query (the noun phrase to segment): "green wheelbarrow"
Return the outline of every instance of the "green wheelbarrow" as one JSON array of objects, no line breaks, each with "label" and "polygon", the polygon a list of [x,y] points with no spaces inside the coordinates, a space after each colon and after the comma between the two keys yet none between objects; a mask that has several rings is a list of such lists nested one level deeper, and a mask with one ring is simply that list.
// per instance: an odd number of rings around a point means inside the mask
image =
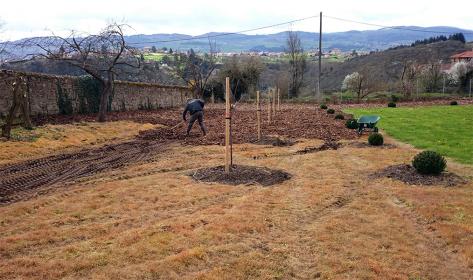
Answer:
[{"label": "green wheelbarrow", "polygon": [[378,132],[378,128],[376,126],[379,120],[380,120],[380,116],[374,115],[363,115],[365,116],[361,116],[358,120],[358,134],[360,135],[366,130],[371,130],[374,132]]}]

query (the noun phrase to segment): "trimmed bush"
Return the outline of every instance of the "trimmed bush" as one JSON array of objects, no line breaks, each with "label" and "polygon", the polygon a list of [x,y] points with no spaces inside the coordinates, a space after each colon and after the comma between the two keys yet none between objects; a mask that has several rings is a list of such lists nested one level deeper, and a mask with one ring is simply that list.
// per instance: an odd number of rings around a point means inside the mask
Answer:
[{"label": "trimmed bush", "polygon": [[337,114],[335,117],[335,119],[340,120],[344,120],[344,118],[345,118],[343,114]]},{"label": "trimmed bush", "polygon": [[327,105],[323,104],[321,104],[320,107],[320,109],[326,110],[328,108]]},{"label": "trimmed bush", "polygon": [[328,109],[327,112],[329,114],[334,114],[335,112],[335,110],[333,109]]},{"label": "trimmed bush", "polygon": [[383,136],[379,133],[373,133],[368,137],[368,141],[370,145],[375,146],[379,146],[383,145],[384,141],[384,140]]},{"label": "trimmed bush", "polygon": [[423,174],[432,174],[437,175],[444,171],[446,167],[446,162],[445,158],[436,152],[432,151],[423,151],[415,156],[412,162],[413,167],[417,170],[418,173]]},{"label": "trimmed bush", "polygon": [[450,104],[451,105],[453,106],[458,105],[458,102],[456,101],[451,101]]},{"label": "trimmed bush", "polygon": [[357,129],[359,127],[358,123],[356,119],[350,119],[346,121],[346,127],[350,129]]},{"label": "trimmed bush", "polygon": [[395,108],[396,107],[396,103],[392,102],[389,102],[387,106],[391,108]]}]

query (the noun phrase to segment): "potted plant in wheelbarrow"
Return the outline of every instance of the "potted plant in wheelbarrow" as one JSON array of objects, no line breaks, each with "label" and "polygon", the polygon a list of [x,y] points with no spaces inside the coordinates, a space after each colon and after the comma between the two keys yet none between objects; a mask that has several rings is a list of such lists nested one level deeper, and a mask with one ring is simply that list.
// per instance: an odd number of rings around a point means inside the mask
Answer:
[{"label": "potted plant in wheelbarrow", "polygon": [[366,130],[370,130],[374,132],[378,132],[377,124],[380,119],[380,116],[374,115],[362,115],[358,120],[358,134],[360,135]]}]

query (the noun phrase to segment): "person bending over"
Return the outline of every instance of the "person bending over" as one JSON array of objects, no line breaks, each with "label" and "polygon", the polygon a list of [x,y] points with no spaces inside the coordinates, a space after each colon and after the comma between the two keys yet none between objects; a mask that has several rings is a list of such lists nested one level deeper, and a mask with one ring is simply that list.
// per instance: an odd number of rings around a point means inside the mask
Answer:
[{"label": "person bending over", "polygon": [[187,130],[187,136],[189,135],[193,125],[196,120],[198,121],[199,125],[200,126],[204,136],[205,136],[207,132],[203,121],[203,109],[205,104],[203,100],[199,99],[192,99],[187,102],[187,104],[183,113],[183,120],[187,122],[186,117],[188,111],[190,114],[190,118]]}]

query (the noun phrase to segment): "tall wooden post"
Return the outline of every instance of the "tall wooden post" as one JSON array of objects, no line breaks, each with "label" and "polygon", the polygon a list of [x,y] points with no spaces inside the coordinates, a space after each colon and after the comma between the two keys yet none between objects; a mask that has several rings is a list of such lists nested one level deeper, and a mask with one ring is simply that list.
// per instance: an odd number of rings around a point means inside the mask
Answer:
[{"label": "tall wooden post", "polygon": [[268,123],[271,123],[271,103],[272,105],[271,98],[271,92],[269,92],[268,95]]},{"label": "tall wooden post", "polygon": [[258,91],[256,92],[256,96],[257,102],[256,100],[257,118],[257,129],[258,141],[261,141],[261,115],[260,98],[260,92]]},{"label": "tall wooden post", "polygon": [[278,87],[278,111],[281,110],[281,91]]},{"label": "tall wooden post", "polygon": [[225,129],[225,173],[230,173],[231,150],[230,143],[231,134],[230,131],[231,118],[230,97],[230,82],[229,77],[226,77],[226,96],[225,94],[226,103],[225,124],[226,124]]},{"label": "tall wooden post", "polygon": [[276,113],[276,111],[275,113],[276,105],[276,94],[275,90],[272,90],[272,116],[274,121]]}]

